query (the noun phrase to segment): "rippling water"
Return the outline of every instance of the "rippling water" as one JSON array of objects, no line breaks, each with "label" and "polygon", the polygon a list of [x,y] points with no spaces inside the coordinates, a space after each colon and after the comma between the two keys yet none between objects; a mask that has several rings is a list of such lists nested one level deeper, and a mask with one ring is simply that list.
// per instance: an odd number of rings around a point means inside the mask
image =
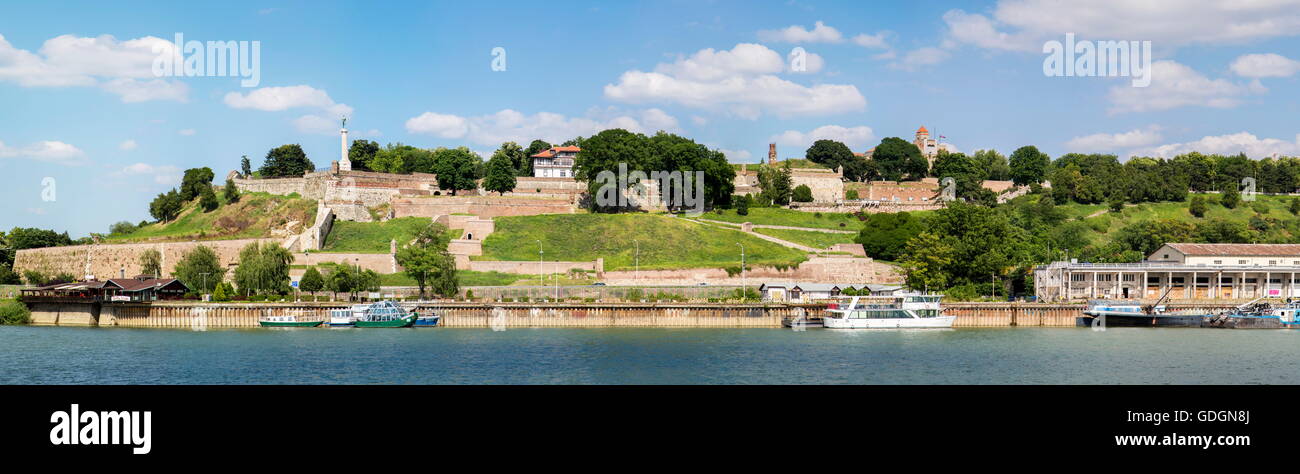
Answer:
[{"label": "rippling water", "polygon": [[1112,328],[1101,333],[1082,328],[829,331],[815,329],[802,332],[774,329],[515,329],[499,332],[483,329],[305,329],[185,331],[181,330],[49,327],[0,327],[0,384],[729,384],[1300,384],[1295,362],[1300,354],[1300,330],[1261,330]]}]

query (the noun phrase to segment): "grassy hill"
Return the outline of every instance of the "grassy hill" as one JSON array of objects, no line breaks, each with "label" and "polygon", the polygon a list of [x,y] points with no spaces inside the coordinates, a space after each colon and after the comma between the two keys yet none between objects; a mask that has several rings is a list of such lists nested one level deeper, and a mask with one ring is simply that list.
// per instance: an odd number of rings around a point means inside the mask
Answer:
[{"label": "grassy hill", "polygon": [[314,223],[317,206],[316,201],[302,198],[296,194],[284,196],[261,193],[244,193],[238,202],[232,204],[225,201],[221,193],[217,193],[219,207],[207,213],[200,209],[197,200],[187,203],[177,218],[171,221],[146,225],[126,234],[111,234],[105,238],[109,243],[123,243],[153,241],[214,240],[270,237],[272,230],[282,228],[290,221],[298,221],[301,228],[309,227]]},{"label": "grassy hill", "polygon": [[[402,217],[383,222],[357,222],[336,220],[327,236],[321,251],[326,252],[370,253],[388,253],[390,249],[390,241],[396,239],[399,247],[413,239],[419,231],[430,225],[431,219],[424,217]],[[459,238],[464,229],[451,229],[452,238]]]},{"label": "grassy hill", "polygon": [[829,233],[823,232],[783,229],[755,228],[755,232],[784,240],[819,249],[824,249],[832,245],[842,243],[854,243],[853,239],[858,235],[856,234]]},{"label": "grassy hill", "polygon": [[745,216],[738,215],[735,209],[727,209],[720,212],[709,212],[699,216],[705,219],[735,223],[739,224],[747,222],[764,225],[776,225],[798,227],[831,229],[856,231],[861,228],[861,223],[853,214],[843,213],[813,213],[780,208],[750,208]]},{"label": "grassy hill", "polygon": [[484,240],[483,256],[473,258],[481,260],[537,260],[539,239],[542,243],[545,259],[563,261],[588,261],[604,257],[606,270],[628,270],[634,268],[636,242],[640,243],[640,269],[719,268],[740,267],[740,243],[744,245],[747,265],[794,265],[806,259],[806,255],[802,252],[762,240],[740,232],[662,215],[634,214],[564,214],[496,218],[496,231]]},{"label": "grassy hill", "polygon": [[[1109,211],[1107,206],[1070,203],[1059,206],[1071,220],[1083,221],[1092,230],[1090,241],[1094,243],[1104,243],[1112,240],[1116,230],[1137,222],[1161,219],[1170,219],[1195,224],[1215,219],[1244,224],[1248,224],[1253,217],[1258,216],[1284,223],[1295,222],[1297,217],[1289,212],[1288,207],[1294,197],[1257,195],[1254,202],[1244,201],[1231,210],[1218,203],[1218,194],[1205,195],[1213,202],[1208,204],[1204,217],[1195,217],[1189,212],[1190,201],[1146,203],[1128,205],[1120,212]],[[1288,241],[1300,236],[1289,235],[1284,229],[1280,228],[1264,232],[1262,241]]]}]

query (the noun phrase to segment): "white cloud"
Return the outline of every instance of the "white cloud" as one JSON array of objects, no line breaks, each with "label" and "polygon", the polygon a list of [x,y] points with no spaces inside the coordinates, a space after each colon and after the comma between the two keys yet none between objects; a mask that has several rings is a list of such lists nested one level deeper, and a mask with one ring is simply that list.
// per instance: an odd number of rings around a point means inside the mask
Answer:
[{"label": "white cloud", "polygon": [[947,51],[937,47],[923,47],[907,52],[901,62],[891,63],[889,67],[911,71],[926,66],[937,64],[949,58],[952,55]]},{"label": "white cloud", "polygon": [[678,120],[659,109],[652,108],[631,114],[620,114],[614,109],[594,109],[588,112],[588,117],[569,117],[559,114],[544,112],[528,115],[509,109],[482,116],[468,117],[430,112],[426,112],[407,121],[406,128],[409,133],[426,134],[449,139],[464,139],[479,145],[497,145],[506,141],[528,143],[535,139],[542,139],[556,144],[578,136],[590,136],[610,128],[620,128],[639,133],[653,133],[659,130],[678,131]]},{"label": "white cloud", "polygon": [[1065,145],[1070,152],[1091,152],[1108,151],[1148,146],[1152,145],[1160,141],[1163,137],[1158,126],[1153,125],[1143,129],[1136,129],[1126,132],[1110,134],[1100,133],[1072,138]]},{"label": "white cloud", "polygon": [[466,136],[469,131],[469,120],[455,115],[426,112],[418,116],[407,120],[405,125],[408,132],[434,135],[443,138],[461,138]]},{"label": "white cloud", "polygon": [[794,25],[777,30],[763,30],[758,32],[758,38],[763,41],[797,43],[839,43],[843,41],[843,35],[835,28],[826,25],[821,21],[817,21],[811,31],[800,25]]},{"label": "white cloud", "polygon": [[943,17],[947,27],[949,37],[955,41],[972,44],[982,48],[1003,50],[1026,51],[1034,51],[1042,46],[1034,47],[1031,43],[1007,33],[998,31],[993,21],[983,15],[977,14],[969,14],[960,10],[952,10],[945,13]]},{"label": "white cloud", "polygon": [[751,160],[753,156],[751,152],[747,150],[715,149],[724,154],[728,162],[747,162]]},{"label": "white cloud", "polygon": [[1214,136],[1206,136],[1198,140],[1188,142],[1167,144],[1150,148],[1135,150],[1134,155],[1140,155],[1162,157],[1171,157],[1194,151],[1206,154],[1215,154],[1232,155],[1243,153],[1252,158],[1262,158],[1271,156],[1275,153],[1282,156],[1300,156],[1300,134],[1297,134],[1294,141],[1270,138],[1259,138],[1253,134],[1244,131],[1233,134]]},{"label": "white cloud", "polygon": [[871,35],[864,33],[854,36],[851,41],[856,45],[868,48],[872,48],[887,49],[889,46],[886,40],[886,32],[880,32],[873,35]]},{"label": "white cloud", "polygon": [[796,74],[813,74],[819,72],[824,68],[825,62],[821,56],[815,53],[805,51],[804,68],[802,71],[797,71],[793,70],[794,64],[794,54],[789,55],[791,59],[790,66],[785,69],[785,72]]},{"label": "white cloud", "polygon": [[312,114],[308,114],[295,118],[292,122],[296,130],[303,133],[320,134],[333,134],[337,133],[341,124],[336,120]]},{"label": "white cloud", "polygon": [[293,108],[317,108],[331,116],[346,117],[352,115],[353,109],[345,104],[336,103],[325,91],[305,85],[282,87],[263,87],[250,92],[246,95],[236,92],[227,93],[223,100],[226,105],[238,109],[252,109],[264,111],[281,111]]},{"label": "white cloud", "polygon": [[1300,0],[1197,0],[1154,2],[1134,2],[1130,0],[1096,0],[1085,2],[1062,2],[1058,0],[1000,0],[994,9],[991,18],[958,10],[946,14],[950,35],[954,39],[984,48],[1026,51],[1041,50],[1042,42],[1049,39],[1062,39],[1067,32],[1074,32],[1079,39],[1100,40],[1149,40],[1163,47],[1176,47],[1194,43],[1207,44],[1238,43],[1260,39],[1300,34]]},{"label": "white cloud", "polygon": [[811,146],[816,140],[827,139],[838,141],[843,143],[853,150],[865,149],[875,138],[873,130],[868,126],[845,127],[837,125],[824,125],[806,133],[794,130],[788,130],[777,135],[770,137],[769,141],[785,146],[791,146],[802,149]]},{"label": "white cloud", "polygon": [[1230,108],[1241,104],[1244,97],[1253,94],[1265,93],[1266,89],[1256,81],[1248,84],[1239,84],[1223,79],[1210,79],[1186,66],[1173,61],[1163,60],[1152,63],[1151,82],[1149,87],[1142,88],[1125,85],[1112,87],[1109,94],[1111,105],[1109,112],[1113,114],[1119,113],[1163,110],[1186,106],[1200,106],[1216,108]]},{"label": "white cloud", "polygon": [[631,103],[664,102],[679,104],[688,107],[723,112],[747,119],[755,119],[765,114],[774,114],[779,116],[820,115],[863,111],[867,102],[854,85],[820,84],[808,87],[775,76],[787,68],[780,54],[761,45],[753,44],[739,44],[731,50],[718,51],[705,49],[669,64],[659,64],[653,73],[633,70],[622,73],[617,84],[607,84],[604,89],[605,97],[612,100]]},{"label": "white cloud", "polygon": [[119,95],[123,103],[132,103],[159,100],[170,100],[187,103],[189,88],[185,83],[160,79],[146,80],[141,80],[126,78],[118,78],[102,84],[102,88],[107,91]]},{"label": "white cloud", "polygon": [[137,149],[138,145],[136,141],[132,139],[128,139],[120,143],[118,147],[120,150],[127,151]]},{"label": "white cloud", "polygon": [[179,183],[181,178],[181,171],[177,166],[166,165],[156,166],[141,162],[130,165],[112,173],[112,177],[122,177],[143,176],[150,177],[154,183],[164,185],[171,185]]},{"label": "white cloud", "polygon": [[110,34],[91,38],[63,35],[45,41],[37,53],[15,48],[0,34],[0,80],[13,81],[24,87],[99,87],[108,92],[121,96],[124,103],[158,100],[187,101],[188,87],[181,82],[156,78],[151,67],[155,58],[175,50],[175,45],[169,41],[150,36],[120,42]]},{"label": "white cloud", "polygon": [[59,141],[43,141],[19,148],[12,148],[0,141],[0,158],[22,158],[70,166],[84,164],[85,152],[70,144]]},{"label": "white cloud", "polygon": [[192,136],[196,134],[196,130],[194,129],[182,129],[177,131],[178,134],[184,136]]},{"label": "white cloud", "polygon": [[1293,60],[1277,54],[1270,53],[1268,54],[1250,54],[1241,56],[1235,59],[1231,65],[1231,70],[1239,76],[1255,78],[1268,77],[1285,77],[1293,75],[1300,71],[1300,61]]}]

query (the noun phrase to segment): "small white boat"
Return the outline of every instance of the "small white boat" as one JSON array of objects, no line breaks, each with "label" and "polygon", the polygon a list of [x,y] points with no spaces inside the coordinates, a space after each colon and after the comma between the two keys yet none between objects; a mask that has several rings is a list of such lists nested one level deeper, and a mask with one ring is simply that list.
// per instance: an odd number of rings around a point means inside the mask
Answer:
[{"label": "small white boat", "polygon": [[355,322],[363,317],[370,308],[372,304],[357,304],[349,308],[329,310],[330,317],[328,325],[332,327],[346,327],[355,326]]},{"label": "small white boat", "polygon": [[942,295],[929,295],[917,293],[885,297],[856,296],[838,298],[845,303],[833,303],[826,311],[823,318],[823,326],[828,329],[922,328],[951,328],[956,316],[944,316],[941,304]]}]

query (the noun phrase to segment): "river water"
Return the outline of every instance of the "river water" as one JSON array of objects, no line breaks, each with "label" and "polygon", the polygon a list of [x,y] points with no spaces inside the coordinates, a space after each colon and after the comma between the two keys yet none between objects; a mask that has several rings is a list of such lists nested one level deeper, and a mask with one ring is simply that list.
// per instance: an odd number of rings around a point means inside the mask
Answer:
[{"label": "river water", "polygon": [[306,329],[190,330],[0,326],[0,383],[9,384],[1300,384],[1300,331],[1163,328],[1111,328],[1103,332],[1080,328],[1012,328],[925,330],[794,331],[786,329],[524,329]]}]

